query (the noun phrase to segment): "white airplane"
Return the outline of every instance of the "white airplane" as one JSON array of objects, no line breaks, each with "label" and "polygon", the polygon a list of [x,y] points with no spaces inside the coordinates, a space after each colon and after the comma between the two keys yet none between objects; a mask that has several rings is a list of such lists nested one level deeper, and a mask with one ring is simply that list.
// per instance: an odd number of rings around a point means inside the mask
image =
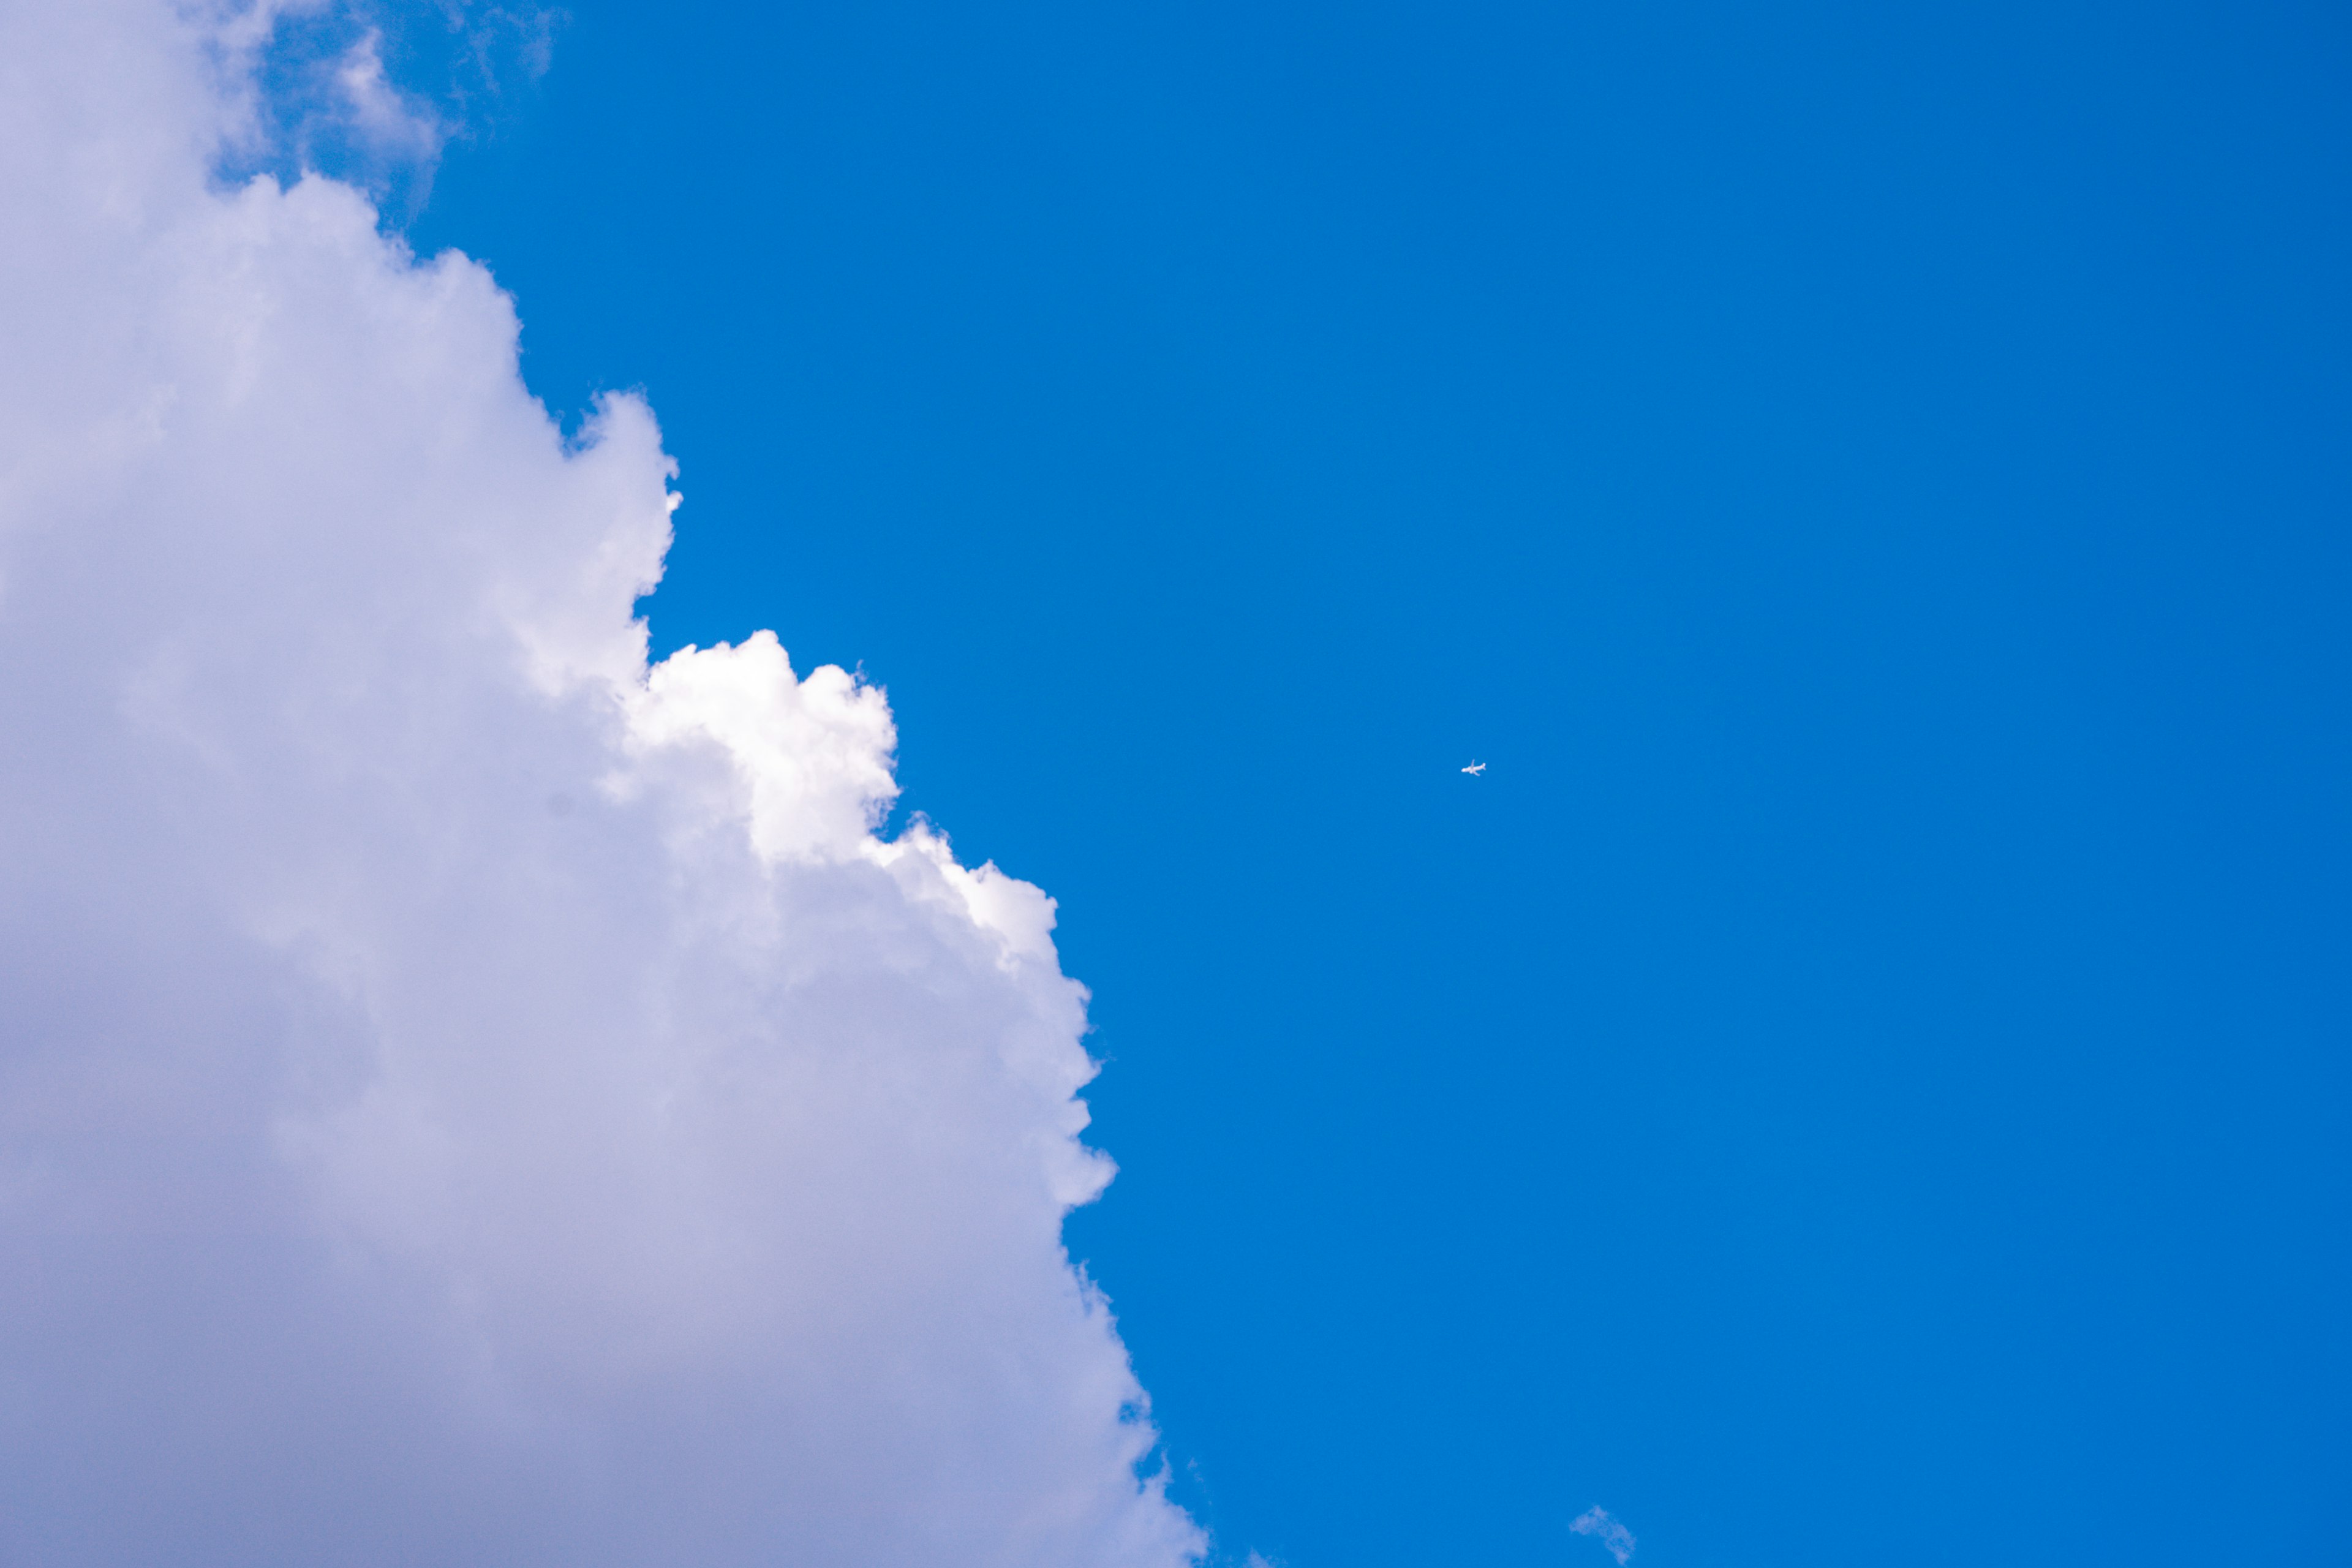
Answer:
[{"label": "white airplane", "polygon": [[1482,774],[1487,764],[1475,762],[1473,763],[1460,770],[1466,774],[1476,776]]}]

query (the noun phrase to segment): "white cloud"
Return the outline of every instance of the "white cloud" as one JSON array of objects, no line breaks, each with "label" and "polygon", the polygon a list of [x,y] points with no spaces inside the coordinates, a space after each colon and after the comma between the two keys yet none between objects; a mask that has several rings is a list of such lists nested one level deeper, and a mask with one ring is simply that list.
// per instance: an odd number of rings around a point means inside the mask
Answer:
[{"label": "white cloud", "polygon": [[669,464],[646,406],[616,397],[570,447],[519,382],[513,310],[481,268],[456,255],[414,265],[352,189],[318,179],[216,190],[206,173],[250,106],[173,0],[0,4],[0,1560],[51,1563],[1179,1564],[1202,1542],[1141,1465],[1154,1437],[1108,1309],[1062,1252],[1059,1224],[1109,1173],[1083,1144],[1084,991],[1058,972],[1050,900],[992,867],[967,870],[927,826],[881,842],[895,734],[882,694],[832,668],[798,676],[768,634],[647,666],[634,599],[656,578],[670,533]]},{"label": "white cloud", "polygon": [[446,134],[436,115],[407,99],[387,79],[382,56],[382,34],[370,27],[335,62],[332,76],[341,100],[341,109],[351,129],[363,145],[387,160],[429,163],[439,155]]},{"label": "white cloud", "polygon": [[1629,1530],[1606,1510],[1596,1505],[1572,1521],[1569,1528],[1575,1533],[1594,1537],[1608,1550],[1621,1567],[1630,1560],[1636,1547],[1636,1539]]},{"label": "white cloud", "polygon": [[555,8],[484,4],[484,0],[172,0],[180,11],[205,18],[206,51],[217,71],[222,99],[234,111],[222,141],[222,166],[232,174],[274,174],[288,183],[318,169],[361,186],[397,223],[415,216],[427,200],[442,153],[449,143],[495,134],[518,107],[514,91],[530,87],[549,69],[562,14]]}]

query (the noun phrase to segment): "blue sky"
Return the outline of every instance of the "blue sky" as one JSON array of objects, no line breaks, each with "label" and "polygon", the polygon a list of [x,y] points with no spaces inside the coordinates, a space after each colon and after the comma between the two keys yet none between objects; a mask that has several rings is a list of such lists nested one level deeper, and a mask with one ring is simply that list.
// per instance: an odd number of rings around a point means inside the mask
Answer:
[{"label": "blue sky", "polygon": [[[1644,1564],[2344,1563],[2352,1473],[2347,944],[2352,32],[2326,6],[1119,5],[570,4],[545,77],[477,95],[409,234],[484,258],[520,300],[530,385],[560,411],[642,385],[681,465],[678,545],[650,611],[657,653],[775,626],[797,661],[863,666],[898,712],[907,811],[1059,899],[1064,964],[1095,991],[1095,1135],[1122,1173],[1068,1237],[1114,1300],[1188,1503],[1230,1548],[1319,1565],[1606,1561],[1568,1521],[1597,1501],[1629,1524]],[[415,17],[391,37],[395,73],[433,40]]]}]

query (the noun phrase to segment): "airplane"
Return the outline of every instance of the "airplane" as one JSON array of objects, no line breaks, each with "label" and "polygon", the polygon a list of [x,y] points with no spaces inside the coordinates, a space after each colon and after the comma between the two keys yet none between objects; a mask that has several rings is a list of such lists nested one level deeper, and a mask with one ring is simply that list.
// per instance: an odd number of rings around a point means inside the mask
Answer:
[{"label": "airplane", "polygon": [[1464,773],[1475,776],[1482,774],[1487,764],[1481,763],[1474,762],[1473,763],[1460,770]]}]

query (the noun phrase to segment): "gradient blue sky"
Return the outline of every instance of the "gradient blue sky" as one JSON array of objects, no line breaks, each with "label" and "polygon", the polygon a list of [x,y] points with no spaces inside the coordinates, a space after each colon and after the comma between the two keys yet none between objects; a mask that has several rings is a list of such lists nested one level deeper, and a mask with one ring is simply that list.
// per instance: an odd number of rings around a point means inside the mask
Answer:
[{"label": "gradient blue sky", "polygon": [[[797,660],[862,664],[899,713],[908,806],[1060,899],[1066,965],[1096,989],[1097,1131],[1123,1174],[1069,1235],[1114,1300],[1192,1505],[1223,1542],[1299,1567],[1608,1561],[1567,1521],[1596,1501],[1626,1521],[1648,1566],[2352,1563],[2352,1068],[2347,1068],[2347,676],[2352,676],[2352,26],[2324,5],[1176,5],[571,4],[545,79],[482,96],[410,233],[485,257],[520,297],[530,384],[560,410],[641,384],[682,464],[679,545],[651,612],[657,652],[776,626]],[[411,17],[394,63],[441,47]]]}]

